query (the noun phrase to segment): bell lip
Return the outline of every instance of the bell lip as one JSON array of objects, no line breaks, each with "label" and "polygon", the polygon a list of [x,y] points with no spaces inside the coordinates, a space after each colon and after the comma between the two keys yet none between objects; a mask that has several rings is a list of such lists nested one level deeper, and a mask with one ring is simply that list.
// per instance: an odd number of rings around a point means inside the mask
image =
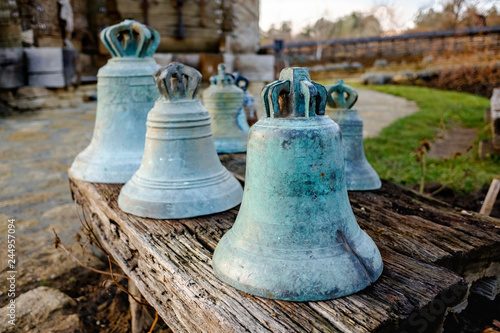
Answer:
[{"label": "bell lip", "polygon": [[[286,291],[287,285],[282,286],[282,293],[271,292],[270,288],[265,286],[258,287],[238,282],[239,278],[235,278],[242,269],[238,267],[230,272],[234,274],[226,274],[224,270],[219,268],[218,260],[220,251],[225,251],[233,255],[238,251],[246,251],[232,246],[229,237],[230,229],[221,239],[217,245],[212,258],[212,267],[217,277],[234,288],[245,293],[256,296],[270,299],[288,301],[301,302],[330,300],[353,294],[363,290],[378,280],[382,274],[383,270],[383,265],[379,250],[373,242],[373,246],[376,250],[375,254],[380,262],[379,268],[371,272],[363,278],[358,278],[356,283],[352,284],[352,279],[348,281],[344,280],[345,284],[337,283],[333,283],[329,288],[325,288],[322,292],[318,292],[314,285],[302,294],[291,295],[293,291]],[[282,260],[265,258],[268,261],[282,262]],[[297,264],[298,260],[290,261],[292,265]],[[259,257],[254,256],[255,262],[260,261]],[[336,275],[350,275],[347,273],[340,273]],[[324,266],[319,266],[320,269],[324,269]],[[266,271],[265,267],[260,271]],[[326,269],[323,273],[329,273]],[[340,269],[345,267],[340,265]],[[366,269],[362,263],[357,264],[362,265]],[[319,280],[317,284],[321,284]]]},{"label": "bell lip", "polygon": [[368,191],[377,190],[381,188],[381,182],[379,186],[373,185],[375,186],[352,186],[352,188],[348,185],[347,187],[347,191],[351,192],[362,191]]},{"label": "bell lip", "polygon": [[[159,219],[181,219],[209,215],[226,211],[235,207],[241,203],[243,193],[243,189],[240,183],[230,174],[228,178],[221,183],[204,187],[199,187],[175,190],[150,189],[150,194],[155,192],[165,194],[171,200],[155,201],[134,197],[129,195],[129,193],[134,193],[138,185],[129,181],[125,185],[121,190],[118,199],[118,205],[121,210],[126,213],[141,217]],[[173,200],[179,198],[181,193],[196,193],[199,195],[200,191],[206,191],[207,195],[202,199],[191,201],[179,201]],[[228,186],[229,190],[223,193],[214,189],[222,185]],[[168,213],[165,212],[165,207],[169,205],[173,205],[177,206]],[[215,192],[219,196],[214,196]],[[191,197],[187,194],[186,197]]]},{"label": "bell lip", "polygon": [[133,175],[140,166],[140,162],[133,164],[128,163],[126,164],[119,164],[102,166],[98,164],[87,163],[79,159],[75,159],[75,160],[67,171],[69,177],[91,183],[120,184],[125,184]]},{"label": "bell lip", "polygon": [[376,190],[381,188],[382,184],[380,178],[377,173],[369,163],[367,160],[364,164],[359,167],[359,165],[355,173],[359,176],[357,177],[352,177],[353,171],[354,169],[352,167],[348,168],[346,164],[345,171],[345,176],[346,186],[348,191],[363,191]]},{"label": "bell lip", "polygon": [[[214,142],[216,150],[218,154],[239,153],[243,153],[247,152],[247,140],[242,141],[241,139],[230,138],[224,137],[218,137],[214,136]],[[234,141],[227,143],[227,142],[228,139],[232,139]]]},{"label": "bell lip", "polygon": [[381,188],[382,184],[380,179],[377,174],[373,175],[370,175],[366,177],[358,178],[354,180],[348,178],[347,173],[345,177],[347,189],[349,191],[359,191],[376,190]]}]

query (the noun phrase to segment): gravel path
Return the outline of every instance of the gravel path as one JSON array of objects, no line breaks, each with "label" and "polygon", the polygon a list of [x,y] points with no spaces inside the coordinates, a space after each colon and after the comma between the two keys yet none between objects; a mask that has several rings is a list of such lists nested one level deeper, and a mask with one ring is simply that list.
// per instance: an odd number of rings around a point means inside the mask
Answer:
[{"label": "gravel path", "polygon": [[410,101],[403,98],[371,90],[358,88],[357,90],[359,94],[358,100],[354,107],[357,109],[360,116],[363,120],[363,137],[374,137],[378,135],[382,129],[399,118],[405,117],[419,110],[418,107],[414,101]]}]

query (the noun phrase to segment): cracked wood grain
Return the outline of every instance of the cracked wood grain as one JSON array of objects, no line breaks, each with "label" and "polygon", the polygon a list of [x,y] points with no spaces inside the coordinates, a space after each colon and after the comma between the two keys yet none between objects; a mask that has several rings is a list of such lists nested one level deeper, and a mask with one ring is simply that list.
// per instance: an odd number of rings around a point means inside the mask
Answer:
[{"label": "cracked wood grain", "polygon": [[[160,220],[140,218],[121,212],[116,203],[121,185],[87,183],[70,178],[70,184],[75,200],[90,212],[93,225],[106,247],[127,275],[131,277],[142,295],[153,305],[170,328],[176,332],[377,332],[416,331],[421,328],[416,322],[436,309],[436,305],[444,305],[445,309],[459,304],[467,294],[467,283],[496,272],[492,265],[500,263],[500,232],[497,220],[477,214],[466,216],[446,204],[385,182],[381,190],[369,192],[350,192],[349,195],[354,212],[361,227],[372,237],[379,247],[384,261],[384,272],[379,280],[364,290],[353,295],[329,301],[297,303],[271,300],[252,296],[239,291],[220,281],[211,270],[211,258],[217,242],[234,223],[239,207],[222,213],[182,220]],[[229,154],[220,156],[222,161],[230,171],[244,179],[245,154]],[[445,315],[445,310],[427,320],[428,331],[437,330]]]}]

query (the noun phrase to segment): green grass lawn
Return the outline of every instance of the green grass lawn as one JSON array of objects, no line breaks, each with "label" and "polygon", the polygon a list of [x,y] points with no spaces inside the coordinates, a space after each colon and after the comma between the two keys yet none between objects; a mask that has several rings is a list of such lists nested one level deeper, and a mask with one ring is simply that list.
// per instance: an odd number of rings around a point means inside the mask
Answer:
[{"label": "green grass lawn", "polygon": [[[420,110],[412,115],[399,119],[382,130],[378,137],[365,139],[364,145],[367,158],[381,178],[403,185],[420,183],[422,172],[422,163],[418,162],[414,149],[420,146],[421,140],[433,141],[442,128],[463,127],[479,129],[479,137],[470,151],[451,159],[442,160],[426,158],[426,167],[425,182],[439,182],[461,193],[469,193],[489,185],[494,177],[500,176],[500,160],[494,157],[483,160],[478,159],[478,142],[483,139],[491,138],[491,131],[490,126],[483,122],[484,111],[489,105],[489,100],[472,94],[438,90],[422,87],[386,85],[382,86],[362,86],[366,88],[402,97],[416,102]],[[351,84],[356,87],[362,87],[358,84]]]}]

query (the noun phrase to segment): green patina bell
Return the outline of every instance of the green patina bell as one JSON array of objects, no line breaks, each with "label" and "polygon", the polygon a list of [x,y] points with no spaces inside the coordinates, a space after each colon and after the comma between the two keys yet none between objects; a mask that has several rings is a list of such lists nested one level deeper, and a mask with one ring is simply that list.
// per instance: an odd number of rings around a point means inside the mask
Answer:
[{"label": "green patina bell", "polygon": [[287,68],[282,70],[279,79],[263,88],[262,96],[267,115],[251,127],[248,144],[246,178],[244,194],[240,210],[234,225],[221,239],[214,252],[212,263],[215,272],[220,279],[238,289],[254,295],[275,299],[297,301],[325,300],[351,294],[363,289],[379,277],[383,267],[380,253],[372,240],[357,224],[349,202],[344,177],[344,160],[340,130],[337,124],[325,115],[326,90],[322,85],[311,82],[307,68]]},{"label": "green patina bell", "polygon": [[121,190],[118,200],[119,207],[125,212],[144,217],[167,219],[185,218],[216,213],[232,208],[240,203],[242,198],[242,187],[236,179],[221,163],[216,152],[210,126],[210,117],[207,111],[195,97],[202,75],[193,68],[175,62],[153,74],[160,96],[147,117],[147,130],[144,154],[140,168]]},{"label": "green patina bell", "polygon": [[363,121],[356,110],[350,108],[356,103],[358,96],[356,90],[348,85],[344,84],[343,80],[339,79],[335,84],[329,87],[327,95],[327,102],[329,107],[336,109],[328,112],[331,117],[340,127],[342,134],[344,151],[346,184],[349,191],[360,191],[377,189],[381,187],[381,182],[379,176],[367,160],[365,154],[363,144]]},{"label": "green patina bell", "polygon": [[152,57],[160,42],[160,36],[155,30],[135,21],[126,20],[121,23],[105,28],[100,35],[102,41],[113,57],[98,71],[98,98],[97,111],[93,136],[90,145],[76,157],[69,171],[70,175],[75,178],[90,182],[103,183],[126,183],[140,166],[144,148],[147,113],[153,106],[158,96],[152,75],[160,66],[155,61]]},{"label": "green patina bell", "polygon": [[229,153],[246,152],[249,127],[246,118],[243,108],[244,94],[243,90],[236,86],[232,75],[225,73],[225,64],[218,64],[218,74],[210,78],[211,85],[203,93],[203,103],[208,110],[212,120],[212,128],[216,149],[218,153]]},{"label": "green patina bell", "polygon": [[241,117],[245,116],[247,118],[239,121],[242,122],[246,120],[249,126],[253,125],[258,119],[257,112],[255,106],[254,98],[248,90],[249,84],[249,80],[238,73],[240,72],[234,72],[233,75],[235,78],[235,85],[240,88],[244,91],[244,98],[242,108]]}]

